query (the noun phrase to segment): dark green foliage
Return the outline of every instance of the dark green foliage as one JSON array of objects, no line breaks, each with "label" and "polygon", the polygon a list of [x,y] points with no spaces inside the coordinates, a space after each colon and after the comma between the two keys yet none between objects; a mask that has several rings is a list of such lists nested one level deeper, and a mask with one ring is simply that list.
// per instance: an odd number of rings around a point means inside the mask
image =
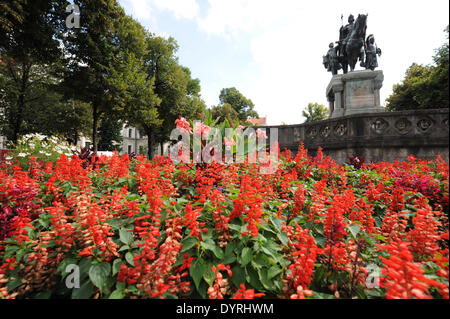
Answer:
[{"label": "dark green foliage", "polygon": [[16,141],[18,137],[26,131],[25,118],[32,107],[32,102],[36,103],[45,95],[45,91],[54,79],[50,72],[54,70],[52,66],[60,60],[61,54],[58,41],[55,36],[63,31],[62,21],[66,1],[50,1],[46,0],[24,1],[17,1],[9,0],[1,2],[0,25],[0,82],[1,92],[0,107],[3,111],[0,130],[12,141]]},{"label": "dark green foliage", "polygon": [[120,151],[120,144],[123,139],[121,135],[122,125],[122,121],[112,116],[105,116],[102,120],[99,129],[99,140],[98,149],[101,151]]},{"label": "dark green foliage", "polygon": [[[435,64],[426,66],[414,64],[407,70],[405,78],[402,83],[394,85],[393,92],[387,100],[387,109],[391,111],[396,111],[416,109],[428,109],[449,108],[449,44],[447,42],[437,50],[433,59]],[[446,31],[448,41],[449,27],[447,26]]]},{"label": "dark green foliage", "polygon": [[225,119],[230,123],[235,123],[239,118],[239,116],[235,109],[230,105],[230,104],[226,103],[225,104],[216,106],[211,109],[211,111],[213,119],[219,119],[219,123],[225,121]]}]

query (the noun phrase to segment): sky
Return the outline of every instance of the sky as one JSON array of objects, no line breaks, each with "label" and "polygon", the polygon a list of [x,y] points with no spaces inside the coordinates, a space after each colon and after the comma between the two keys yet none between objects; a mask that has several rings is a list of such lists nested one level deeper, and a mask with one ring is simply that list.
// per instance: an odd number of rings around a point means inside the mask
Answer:
[{"label": "sky", "polygon": [[322,57],[328,51],[328,44],[338,40],[342,13],[346,24],[349,15],[368,14],[367,35],[373,34],[382,54],[378,59],[379,68],[384,74],[384,82],[381,91],[382,105],[391,93],[393,85],[402,81],[408,68],[412,63],[431,64],[435,50],[447,41],[444,30],[449,23],[449,0],[378,0],[374,1],[346,0],[341,1],[325,0],[307,1],[291,0],[118,0],[127,13],[132,16],[150,31],[164,37],[174,36],[180,47],[177,55],[181,64],[190,68],[193,77],[201,80],[201,94],[208,107],[219,104],[219,95],[222,88],[235,87],[243,94],[252,100],[260,117],[266,117],[269,125],[303,123],[302,111],[312,101],[328,106],[325,91],[331,77],[322,64]]}]

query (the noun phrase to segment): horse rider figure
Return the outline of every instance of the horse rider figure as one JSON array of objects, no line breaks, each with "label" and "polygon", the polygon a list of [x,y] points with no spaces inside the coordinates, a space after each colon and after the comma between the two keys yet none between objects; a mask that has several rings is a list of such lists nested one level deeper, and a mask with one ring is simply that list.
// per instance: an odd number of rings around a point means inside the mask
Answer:
[{"label": "horse rider figure", "polygon": [[340,42],[339,49],[339,56],[343,57],[345,55],[345,51],[348,40],[353,30],[355,25],[354,23],[355,19],[353,15],[351,13],[348,18],[348,23],[346,26],[342,26],[340,30],[340,37],[339,44]]}]

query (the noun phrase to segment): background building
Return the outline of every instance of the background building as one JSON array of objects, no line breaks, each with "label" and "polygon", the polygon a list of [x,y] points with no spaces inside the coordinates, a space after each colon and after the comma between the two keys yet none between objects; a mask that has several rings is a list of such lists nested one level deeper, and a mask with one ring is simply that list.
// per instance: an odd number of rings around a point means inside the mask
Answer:
[{"label": "background building", "polygon": [[266,117],[261,117],[263,118],[251,118],[247,119],[247,122],[255,126],[262,126],[267,125],[267,122]]}]

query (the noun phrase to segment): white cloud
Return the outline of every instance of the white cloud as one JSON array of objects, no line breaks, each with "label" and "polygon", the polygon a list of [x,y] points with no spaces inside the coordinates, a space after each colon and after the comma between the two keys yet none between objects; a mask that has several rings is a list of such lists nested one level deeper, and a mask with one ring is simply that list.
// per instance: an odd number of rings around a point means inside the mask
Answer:
[{"label": "white cloud", "polygon": [[130,12],[133,16],[139,20],[149,20],[155,21],[155,15],[159,12],[167,11],[171,12],[176,19],[191,19],[196,18],[199,13],[199,6],[196,0],[123,0],[122,4],[128,12]]},{"label": "white cloud", "polygon": [[149,1],[145,0],[125,0],[121,3],[124,8],[125,8],[126,12],[130,14],[135,18],[142,21],[143,20],[148,20],[152,18],[153,16],[153,10],[151,5]]},{"label": "white cloud", "polygon": [[182,18],[189,19],[195,18],[199,13],[200,8],[196,0],[148,0],[147,2],[155,5],[158,9],[171,11],[174,16],[178,19]]},{"label": "white cloud", "polygon": [[211,34],[217,34],[222,35],[228,38],[237,35],[241,32],[248,32],[263,26],[268,26],[280,20],[285,19],[292,14],[293,8],[297,8],[301,6],[301,2],[294,0],[281,0],[277,1],[269,0],[208,0],[209,8],[205,17],[198,18],[198,24],[201,31]]}]

